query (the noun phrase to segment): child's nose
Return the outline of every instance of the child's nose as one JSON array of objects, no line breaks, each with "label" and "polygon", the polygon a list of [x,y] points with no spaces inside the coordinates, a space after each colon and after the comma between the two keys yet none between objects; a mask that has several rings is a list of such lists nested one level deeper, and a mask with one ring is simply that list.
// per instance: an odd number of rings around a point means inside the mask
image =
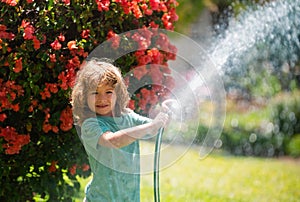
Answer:
[{"label": "child's nose", "polygon": [[99,93],[97,95],[97,99],[102,100],[104,100],[108,98],[109,97],[105,94]]}]

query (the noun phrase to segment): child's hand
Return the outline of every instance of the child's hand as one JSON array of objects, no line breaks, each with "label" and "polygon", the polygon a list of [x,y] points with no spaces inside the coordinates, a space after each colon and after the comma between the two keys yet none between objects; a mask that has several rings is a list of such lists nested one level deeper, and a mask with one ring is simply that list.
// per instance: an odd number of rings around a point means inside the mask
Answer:
[{"label": "child's hand", "polygon": [[154,118],[153,123],[157,130],[162,127],[164,127],[168,124],[170,116],[166,113],[165,112],[161,112]]}]

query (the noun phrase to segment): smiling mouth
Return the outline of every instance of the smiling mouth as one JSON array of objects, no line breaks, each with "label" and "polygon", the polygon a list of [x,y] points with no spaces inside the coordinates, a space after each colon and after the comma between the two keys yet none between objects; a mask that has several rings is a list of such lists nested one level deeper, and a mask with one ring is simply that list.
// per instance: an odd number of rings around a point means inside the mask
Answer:
[{"label": "smiling mouth", "polygon": [[110,105],[96,105],[97,108],[105,108],[109,106]]}]

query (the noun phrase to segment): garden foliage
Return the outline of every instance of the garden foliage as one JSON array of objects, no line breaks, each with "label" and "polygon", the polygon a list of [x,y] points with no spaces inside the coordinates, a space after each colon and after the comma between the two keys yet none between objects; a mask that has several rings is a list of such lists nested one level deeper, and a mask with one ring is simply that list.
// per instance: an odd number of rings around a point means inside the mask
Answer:
[{"label": "garden foliage", "polygon": [[[75,175],[88,176],[90,172],[85,153],[73,126],[72,111],[69,98],[71,89],[74,83],[74,77],[82,62],[96,46],[113,37],[112,48],[117,51],[121,46],[123,38],[117,38],[118,34],[134,29],[159,28],[170,30],[174,28],[174,22],[178,19],[175,8],[179,4],[174,0],[50,0],[46,1],[28,0],[1,0],[0,5],[0,104],[0,188],[0,201],[32,201],[35,197],[46,198],[50,201],[70,201],[75,192],[79,190],[79,184]],[[133,82],[147,77],[153,80],[159,78],[155,83],[161,85],[138,89],[129,105],[142,113],[147,113],[149,107],[160,99],[159,94],[164,95],[164,86],[172,86],[172,79],[164,75],[171,72],[166,64],[169,59],[173,59],[175,55],[150,47],[157,42],[175,51],[175,47],[169,44],[168,37],[163,34],[157,35],[148,31],[138,33],[134,36],[126,36],[134,38],[143,48],[117,60],[116,64],[121,67],[123,73],[133,70],[133,77],[126,82]],[[149,71],[147,65],[152,63],[159,64]]]},{"label": "garden foliage", "polygon": [[300,146],[299,142],[300,124],[300,104],[299,93],[295,92],[296,93],[282,93],[269,102],[269,106],[267,106],[270,112],[269,117],[265,117],[269,120],[262,120],[259,126],[253,128],[246,125],[248,124],[240,124],[236,126],[226,127],[224,129],[221,137],[223,144],[222,148],[236,155],[245,155],[270,157],[287,155],[296,156],[294,157],[300,156]]}]

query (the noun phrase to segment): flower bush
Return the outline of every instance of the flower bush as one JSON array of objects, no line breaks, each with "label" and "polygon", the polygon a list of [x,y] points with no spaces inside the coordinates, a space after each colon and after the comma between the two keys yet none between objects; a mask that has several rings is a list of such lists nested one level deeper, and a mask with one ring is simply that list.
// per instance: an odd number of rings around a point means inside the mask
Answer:
[{"label": "flower bush", "polygon": [[[50,0],[46,1],[28,0],[1,0],[0,5],[0,100],[0,178],[0,197],[1,201],[32,201],[36,198],[46,199],[50,201],[70,201],[80,186],[76,176],[89,176],[90,172],[86,155],[73,124],[72,111],[69,98],[71,89],[74,83],[74,77],[82,62],[95,47],[104,41],[112,39],[111,48],[117,51],[125,39],[118,38],[118,34],[134,29],[159,28],[170,30],[174,29],[174,23],[178,18],[175,10],[178,4],[175,0]],[[116,64],[121,67],[124,74],[133,70],[134,76],[127,80],[128,84],[150,78],[154,84],[138,89],[134,94],[129,106],[142,113],[147,113],[152,105],[155,104],[167,94],[166,86],[172,89],[173,81],[169,75],[170,71],[167,65],[167,61],[175,57],[174,52],[176,48],[170,44],[167,36],[161,33],[157,34],[145,31],[128,37],[136,41],[140,49],[117,60]],[[174,53],[154,48],[158,45],[163,46]]]}]

